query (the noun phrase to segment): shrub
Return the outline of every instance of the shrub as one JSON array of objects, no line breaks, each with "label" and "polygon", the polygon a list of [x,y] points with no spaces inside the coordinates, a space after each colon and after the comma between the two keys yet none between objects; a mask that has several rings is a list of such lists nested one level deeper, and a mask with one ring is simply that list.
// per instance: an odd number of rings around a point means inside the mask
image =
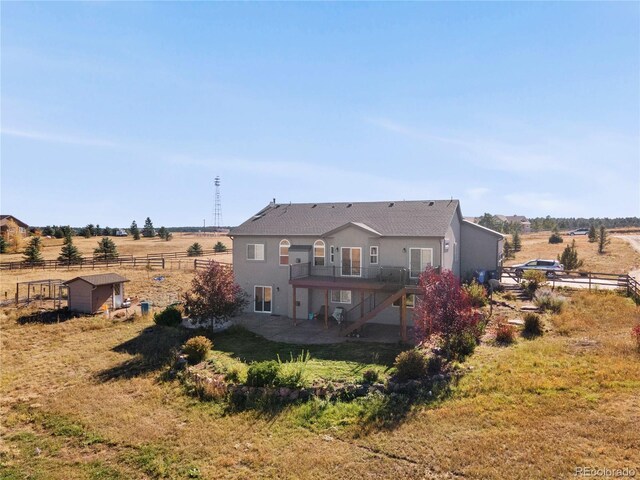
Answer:
[{"label": "shrub", "polygon": [[363,371],[363,382],[368,383],[374,383],[378,382],[379,378],[379,372],[375,370],[371,369],[370,369]]},{"label": "shrub", "polygon": [[440,335],[446,343],[450,337],[466,332],[475,332],[481,319],[481,315],[473,309],[469,295],[460,285],[458,278],[450,271],[446,270],[440,273],[435,268],[428,268],[420,275],[418,288],[423,297],[414,310],[414,321],[417,340],[422,341],[429,338],[433,334]]},{"label": "shrub", "polygon": [[476,336],[471,332],[464,332],[451,336],[447,341],[443,342],[442,347],[447,357],[451,359],[463,360],[474,352],[477,343]]},{"label": "shrub", "polygon": [[225,377],[224,377],[227,382],[235,383],[239,383],[240,381],[241,373],[239,368],[237,367],[233,367],[226,372]]},{"label": "shrub", "polygon": [[193,383],[193,388],[196,395],[203,400],[221,400],[227,396],[227,383],[218,377],[213,378],[196,378]]},{"label": "shrub", "polygon": [[541,289],[537,291],[534,298],[534,302],[538,308],[542,311],[550,311],[553,313],[560,313],[564,307],[565,299],[561,297],[554,294],[550,289],[546,288],[547,289]]},{"label": "shrub", "polygon": [[474,280],[468,284],[463,287],[468,296],[472,306],[475,307],[481,307],[486,306],[488,302],[486,290],[484,286]]},{"label": "shrub", "polygon": [[441,372],[443,366],[443,362],[441,357],[436,355],[431,355],[427,360],[427,373],[430,375],[435,375]]},{"label": "shrub", "polygon": [[503,344],[510,344],[514,342],[515,338],[515,330],[513,326],[506,323],[500,323],[496,330],[496,342]]},{"label": "shrub", "polygon": [[546,276],[544,272],[539,270],[526,270],[523,275],[524,283],[524,288],[529,297],[533,298],[535,294],[539,287],[545,284],[547,280]]},{"label": "shrub", "polygon": [[273,386],[280,372],[280,364],[274,360],[269,361],[255,362],[250,365],[247,371],[247,384],[251,386],[258,387]]},{"label": "shrub", "polygon": [[562,253],[558,258],[560,262],[566,270],[576,270],[583,266],[583,260],[579,260],[574,238],[571,244],[566,246]]},{"label": "shrub", "polygon": [[556,226],[552,232],[551,236],[549,237],[548,242],[551,244],[556,244],[563,243],[563,239],[558,230]]},{"label": "shrub", "polygon": [[154,314],[154,323],[157,325],[175,327],[181,324],[182,320],[182,314],[180,310],[174,306],[169,306],[161,312]]},{"label": "shrub", "polygon": [[219,253],[228,251],[227,250],[227,248],[225,244],[224,244],[220,241],[218,241],[214,246],[214,251]]},{"label": "shrub", "polygon": [[204,360],[207,354],[212,347],[212,342],[207,338],[203,336],[196,336],[189,339],[182,347],[183,352],[187,357],[189,363],[195,364]]},{"label": "shrub", "polygon": [[632,338],[634,339],[636,343],[636,347],[639,353],[640,351],[640,324],[637,324],[636,326],[632,328],[631,333]]},{"label": "shrub", "polygon": [[544,332],[543,328],[542,321],[539,315],[534,313],[528,312],[524,317],[524,325],[523,334],[534,337],[535,336],[541,336]]},{"label": "shrub", "polygon": [[426,360],[423,354],[416,349],[410,349],[412,350],[403,351],[396,357],[394,365],[396,369],[396,375],[399,381],[404,381],[420,378],[426,376]]}]

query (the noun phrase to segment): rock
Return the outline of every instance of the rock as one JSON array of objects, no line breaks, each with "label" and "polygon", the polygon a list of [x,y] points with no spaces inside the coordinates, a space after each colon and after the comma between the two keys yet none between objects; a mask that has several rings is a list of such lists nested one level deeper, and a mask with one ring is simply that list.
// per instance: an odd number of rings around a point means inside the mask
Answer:
[{"label": "rock", "polygon": [[321,436],[322,440],[330,442],[334,441],[334,437],[325,434]]},{"label": "rock", "polygon": [[290,395],[291,391],[289,388],[285,387],[281,387],[279,390],[279,396],[283,397],[284,398],[288,397]]},{"label": "rock", "polygon": [[507,323],[512,325],[523,326],[525,322],[521,319],[517,318],[515,319],[509,319]]},{"label": "rock", "polygon": [[299,398],[300,392],[299,390],[294,390],[290,393],[289,398],[289,399],[294,401],[298,399]]}]

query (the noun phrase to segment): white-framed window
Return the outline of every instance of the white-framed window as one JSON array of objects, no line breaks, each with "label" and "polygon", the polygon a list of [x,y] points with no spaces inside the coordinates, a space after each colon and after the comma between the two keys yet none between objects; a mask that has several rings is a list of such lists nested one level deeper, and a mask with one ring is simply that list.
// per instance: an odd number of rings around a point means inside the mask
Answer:
[{"label": "white-framed window", "polygon": [[350,290],[331,290],[331,302],[333,303],[352,304],[352,296]]},{"label": "white-framed window", "polygon": [[313,247],[314,253],[314,266],[325,266],[325,242],[321,240],[316,240]]},{"label": "white-framed window", "polygon": [[264,244],[247,244],[247,260],[264,261]]},{"label": "white-framed window", "polygon": [[362,249],[359,247],[341,247],[341,276],[361,277],[361,263]]},{"label": "white-framed window", "polygon": [[410,272],[410,278],[416,278],[428,267],[433,265],[433,248],[410,248],[410,256],[409,260]]},{"label": "white-framed window", "polygon": [[286,239],[284,239],[280,241],[279,248],[279,264],[282,265],[288,265],[289,263],[289,249],[291,245],[289,241]]},{"label": "white-framed window", "polygon": [[[415,306],[415,294],[407,294],[405,303],[407,308],[414,308]],[[402,297],[394,301],[392,305],[395,307],[400,307],[401,303]]]},{"label": "white-framed window", "polygon": [[271,313],[272,309],[272,286],[254,286],[254,312],[263,313]]},{"label": "white-framed window", "polygon": [[370,264],[375,265],[379,264],[378,260],[379,256],[379,247],[377,246],[370,246]]},{"label": "white-framed window", "polygon": [[332,265],[335,261],[335,248],[332,244],[330,247],[330,262]]}]

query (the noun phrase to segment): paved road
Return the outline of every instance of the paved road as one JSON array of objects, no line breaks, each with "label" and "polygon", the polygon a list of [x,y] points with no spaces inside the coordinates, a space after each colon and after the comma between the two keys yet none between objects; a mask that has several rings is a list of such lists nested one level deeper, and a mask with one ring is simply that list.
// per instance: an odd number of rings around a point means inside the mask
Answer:
[{"label": "paved road", "polygon": [[[616,235],[615,238],[620,238],[628,242],[636,251],[640,253],[640,235]],[[629,275],[639,280],[640,280],[640,269],[638,270],[629,271]]]}]

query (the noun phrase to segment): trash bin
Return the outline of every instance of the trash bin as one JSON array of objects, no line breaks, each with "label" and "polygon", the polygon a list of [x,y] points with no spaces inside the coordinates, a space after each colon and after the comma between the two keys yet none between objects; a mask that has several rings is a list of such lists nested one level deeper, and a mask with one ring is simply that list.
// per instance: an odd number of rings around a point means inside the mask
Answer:
[{"label": "trash bin", "polygon": [[479,284],[484,284],[487,279],[486,272],[485,270],[480,270],[476,271],[476,278]]},{"label": "trash bin", "polygon": [[150,305],[150,303],[148,302],[142,302],[140,303],[141,309],[141,314],[144,315],[149,313]]}]

